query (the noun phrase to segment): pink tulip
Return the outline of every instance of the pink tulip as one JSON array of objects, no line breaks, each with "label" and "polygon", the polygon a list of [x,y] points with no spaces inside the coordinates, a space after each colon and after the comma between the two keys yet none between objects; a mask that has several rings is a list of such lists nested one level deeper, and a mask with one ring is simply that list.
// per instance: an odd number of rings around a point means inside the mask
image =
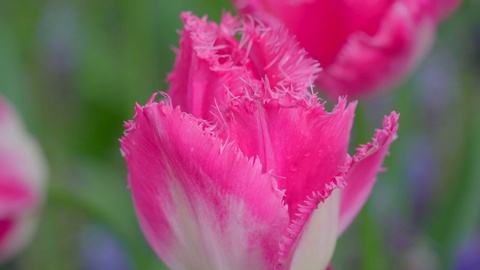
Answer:
[{"label": "pink tulip", "polygon": [[324,69],[316,82],[318,86],[330,96],[347,95],[351,98],[373,93],[393,87],[415,67],[429,50],[435,35],[437,24],[457,6],[460,0],[318,0],[232,0],[237,8],[244,13],[262,17],[272,16],[284,23],[295,36],[312,57],[319,61]]},{"label": "pink tulip", "polygon": [[46,179],[46,170],[43,158],[36,143],[26,132],[17,115],[0,95],[0,262],[10,259],[18,253],[30,240],[36,227],[38,219],[38,211],[42,204],[43,200],[44,187]]},{"label": "pink tulip", "polygon": [[398,114],[393,112],[384,119],[383,129],[377,131],[371,143],[361,146],[353,157],[346,154],[356,103],[348,104],[342,97],[332,112],[326,112],[323,103],[309,91],[309,86],[316,76],[318,66],[281,27],[267,26],[256,20],[241,21],[226,14],[219,25],[183,12],[182,17],[184,24],[174,70],[169,77],[171,88],[166,100],[155,103],[154,97],[144,106],[136,105],[135,119],[126,123],[127,130],[120,143],[129,170],[129,184],[140,225],[148,241],[159,257],[172,269],[323,269],[328,266],[338,235],[348,226],[367,198],[390,144],[396,137]]}]

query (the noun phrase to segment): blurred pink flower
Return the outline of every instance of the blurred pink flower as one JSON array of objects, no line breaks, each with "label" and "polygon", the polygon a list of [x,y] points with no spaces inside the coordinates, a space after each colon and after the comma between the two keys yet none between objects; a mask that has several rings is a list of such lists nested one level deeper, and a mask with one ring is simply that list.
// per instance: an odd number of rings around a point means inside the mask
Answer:
[{"label": "blurred pink flower", "polygon": [[348,226],[367,198],[390,144],[396,137],[398,114],[393,112],[384,119],[383,129],[377,131],[371,143],[361,146],[353,157],[346,154],[356,103],[348,104],[342,97],[331,113],[325,111],[324,106],[308,87],[318,71],[318,66],[282,28],[264,25],[256,20],[242,21],[225,14],[220,25],[196,17],[187,12],[181,16],[185,24],[174,69],[170,76],[170,99],[156,103],[153,98],[144,106],[136,105],[135,119],[126,123],[127,130],[121,141],[121,148],[127,164],[134,204],[143,233],[159,257],[172,269],[323,269],[328,266],[338,235]]},{"label": "blurred pink flower", "polygon": [[309,52],[310,56],[318,60],[324,69],[316,81],[317,85],[331,97],[342,95],[347,95],[351,98],[373,93],[393,87],[414,68],[429,50],[435,35],[437,24],[459,4],[460,0],[367,0],[363,1],[355,0],[232,0],[237,8],[244,13],[253,14],[262,18],[272,16],[284,23],[291,33],[296,36],[301,45]]},{"label": "blurred pink flower", "polygon": [[30,240],[36,227],[38,220],[38,211],[42,204],[44,193],[44,187],[46,179],[46,169],[43,158],[36,142],[26,132],[17,115],[4,99],[0,95],[0,262],[10,259],[18,253]]}]

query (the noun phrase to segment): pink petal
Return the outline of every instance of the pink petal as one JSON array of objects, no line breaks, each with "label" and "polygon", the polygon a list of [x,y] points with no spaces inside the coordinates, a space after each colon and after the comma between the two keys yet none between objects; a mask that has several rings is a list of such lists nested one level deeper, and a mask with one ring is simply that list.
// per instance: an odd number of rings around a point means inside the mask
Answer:
[{"label": "pink petal", "polygon": [[11,258],[20,252],[31,240],[35,232],[38,225],[38,216],[33,213],[28,213],[30,214],[25,214],[20,217],[10,218],[6,218],[5,222],[8,223],[1,226],[6,226],[3,237],[0,243],[0,261],[5,261]]},{"label": "pink petal", "polygon": [[39,198],[43,197],[43,190],[45,185],[47,172],[46,164],[39,147],[35,140],[28,134],[21,120],[11,106],[8,105],[6,100],[0,95],[0,181],[13,180],[22,182],[26,186],[33,190],[32,193],[39,195]]},{"label": "pink petal", "polygon": [[212,22],[208,22],[206,16],[200,19],[190,13],[185,12],[180,15],[185,25],[181,33],[180,48],[177,52],[177,57],[173,71],[168,77],[171,86],[169,93],[174,106],[180,106],[184,112],[190,113],[199,118],[208,119],[212,117],[209,112],[216,102],[223,103],[227,96],[227,89],[236,89],[235,82],[238,82],[237,78],[246,76],[244,66],[246,60],[245,52],[238,48],[238,41],[235,40],[234,35],[239,27],[239,22],[226,14],[220,26]]},{"label": "pink petal", "polygon": [[37,143],[27,133],[15,111],[10,107],[4,99],[0,95],[0,261],[6,260],[17,254],[30,240],[35,230],[38,217],[38,212],[42,205],[44,194],[44,188],[46,180],[46,165]]},{"label": "pink petal", "polygon": [[318,64],[309,58],[288,33],[275,23],[264,23],[250,16],[242,21],[225,14],[219,26],[185,12],[182,16],[186,24],[174,70],[169,78],[172,85],[171,99],[176,109],[169,104],[150,101],[145,107],[137,106],[135,120],[128,123],[126,135],[121,141],[129,172],[129,181],[141,227],[149,242],[156,252],[171,268],[240,269],[283,269],[305,265],[322,268],[327,267],[334,248],[339,227],[340,193],[333,190],[344,187],[346,179],[352,181],[355,190],[355,171],[369,159],[358,154],[352,159],[346,154],[355,104],[348,105],[343,97],[331,113],[326,112],[323,105],[308,89],[318,70]]},{"label": "pink petal", "polygon": [[206,123],[163,103],[150,102],[145,106],[136,108],[135,121],[127,124],[128,130],[121,142],[129,172],[129,182],[135,206],[142,229],[152,247],[171,269],[264,269],[273,268],[278,258],[278,246],[281,236],[280,232],[286,230],[288,223],[288,213],[282,202],[282,194],[274,186],[275,179],[267,174],[262,174],[260,163],[253,158],[247,158],[233,145],[218,139]]},{"label": "pink petal", "polygon": [[280,24],[272,22],[256,20],[249,16],[243,27],[243,34],[239,45],[245,47],[249,58],[252,63],[253,72],[256,79],[262,79],[273,91],[277,91],[287,89],[292,94],[298,92],[304,92],[313,86],[315,80],[320,69],[317,61],[307,56],[307,52],[303,49],[292,35]]},{"label": "pink petal", "polygon": [[282,99],[263,104],[254,100],[245,102],[234,100],[224,113],[227,126],[223,127],[222,137],[235,143],[246,156],[251,157],[258,156],[263,166],[263,172],[268,172],[281,177],[278,181],[280,190],[285,190],[286,195],[285,202],[289,207],[289,212],[292,220],[298,214],[297,209],[312,193],[322,191],[327,183],[339,173],[339,165],[343,165],[353,119],[355,104],[346,108],[346,101],[342,99],[332,113],[327,113],[322,104],[314,103],[310,106],[300,101],[296,106],[282,106]]},{"label": "pink petal", "polygon": [[[206,16],[200,19],[189,13],[181,13],[185,26],[181,35],[180,48],[177,52],[177,58],[174,69],[168,79],[171,85],[169,93],[174,106],[180,106],[184,112],[191,113],[195,116],[207,120],[217,120],[218,115],[210,113],[225,105],[230,97],[244,94],[262,86],[262,80],[271,86],[272,91],[283,91],[287,89],[294,92],[308,92],[308,87],[312,86],[320,69],[318,63],[314,60],[306,57],[306,53],[289,33],[284,28],[277,25],[270,27],[252,18],[244,22],[225,13],[220,25],[207,21]],[[236,35],[240,36],[240,42],[235,39]]]},{"label": "pink petal", "polygon": [[418,22],[403,4],[396,3],[386,17],[378,33],[372,37],[360,32],[351,36],[348,43],[343,48],[335,62],[330,66],[319,76],[318,83],[321,88],[327,90],[331,96],[343,95],[348,93],[349,97],[356,97],[364,94],[382,90],[392,86],[410,71],[430,48],[434,33],[434,19],[428,16]]},{"label": "pink petal", "polygon": [[312,57],[320,62],[325,71],[318,76],[317,85],[331,97],[335,97],[348,94],[349,98],[354,98],[359,96],[393,87],[415,67],[428,51],[434,38],[437,23],[454,10],[461,0],[293,0],[233,0],[236,7],[246,14],[252,14],[269,22],[274,21],[268,17],[273,17],[285,25]]},{"label": "pink petal", "polygon": [[[14,226],[14,221],[11,219],[0,219],[0,246],[2,246],[2,244],[8,236]],[[1,249],[0,252],[1,254]]]},{"label": "pink petal", "polygon": [[377,130],[375,135],[370,143],[360,146],[351,161],[351,166],[346,178],[346,186],[342,193],[340,208],[339,234],[341,234],[349,225],[365,203],[369,195],[376,180],[377,174],[382,170],[381,166],[390,146],[391,142],[395,140],[397,136],[399,114],[392,112],[390,115],[385,117],[383,121],[383,129]]},{"label": "pink petal", "polygon": [[393,0],[359,1],[331,0],[301,1],[252,0],[248,1],[234,1],[237,7],[244,13],[251,13],[264,19],[267,13],[272,15],[282,22],[296,37],[300,43],[310,54],[314,59],[318,60],[323,67],[327,67],[333,63],[337,55],[349,38],[349,35],[355,32],[363,32],[371,35],[375,33],[379,27],[381,20],[385,12],[392,5]]},{"label": "pink petal", "polygon": [[[336,177],[344,174],[340,167],[344,164],[355,104],[347,107],[345,99],[341,99],[332,113],[325,112],[323,105],[318,103],[318,99],[307,100],[298,100],[294,107],[290,101],[288,106],[283,106],[283,98],[260,102],[255,100],[233,100],[229,107],[223,112],[226,126],[219,126],[223,130],[219,133],[226,140],[235,142],[243,153],[249,157],[258,156],[263,166],[262,170],[276,176],[279,189],[285,192],[284,202],[288,207],[290,219],[290,225],[288,230],[285,234],[281,252],[281,264],[288,263],[288,259],[294,251],[293,247],[315,208],[328,197],[334,188],[343,187],[342,179]],[[331,219],[337,219],[337,216],[330,216]]]},{"label": "pink petal", "polygon": [[23,211],[27,211],[34,208],[38,204],[37,197],[33,192],[32,188],[21,181],[14,178],[7,177],[5,173],[0,173],[0,217],[13,216],[17,215]]}]

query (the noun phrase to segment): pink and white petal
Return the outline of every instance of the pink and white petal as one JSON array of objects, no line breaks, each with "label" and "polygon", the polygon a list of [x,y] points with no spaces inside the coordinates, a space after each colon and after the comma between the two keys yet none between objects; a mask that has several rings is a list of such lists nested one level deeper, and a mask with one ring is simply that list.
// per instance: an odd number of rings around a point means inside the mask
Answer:
[{"label": "pink and white petal", "polygon": [[[320,265],[326,265],[330,259],[334,249],[337,235],[340,200],[340,192],[335,189],[343,189],[345,185],[344,178],[349,167],[343,165],[336,176],[326,183],[323,189],[319,191],[313,191],[298,208],[298,212],[295,219],[292,220],[281,245],[279,265],[288,266],[292,264],[292,260],[296,257],[300,257],[300,259],[295,259],[299,265],[303,260],[313,260],[313,254],[317,252],[316,262]],[[302,246],[309,246],[315,250],[305,251],[306,247],[302,248],[302,251],[298,251],[300,242],[307,242],[300,244]],[[321,227],[326,232],[314,231],[318,227]],[[321,241],[316,245],[312,243],[311,238],[318,239],[312,242]],[[346,163],[352,159],[349,157]],[[321,211],[316,211],[321,208]],[[308,235],[304,236],[305,232]]]},{"label": "pink and white petal", "polygon": [[388,153],[389,146],[397,137],[398,122],[399,114],[392,112],[389,116],[385,116],[383,123],[383,129],[377,130],[375,135],[370,143],[360,146],[351,161],[351,167],[346,177],[346,187],[342,190],[340,207],[339,226],[338,233],[340,234],[348,227],[365,203],[369,195],[376,180],[377,174],[382,171],[382,164],[385,157]]},{"label": "pink and white petal", "polygon": [[39,147],[35,141],[26,131],[16,113],[0,95],[0,218],[1,222],[0,261],[8,259],[15,255],[22,247],[26,245],[31,238],[38,222],[38,210],[42,206],[47,175],[47,168]]},{"label": "pink and white petal", "polygon": [[229,14],[225,14],[220,25],[208,21],[206,16],[199,18],[188,12],[184,12],[180,15],[184,23],[184,28],[181,32],[180,47],[176,52],[177,56],[173,71],[169,75],[167,79],[170,83],[169,93],[174,106],[180,106],[184,112],[190,113],[199,118],[212,119],[210,112],[215,105],[225,103],[228,96],[228,91],[234,91],[238,89],[238,77],[249,77],[248,72],[245,68],[246,64],[245,52],[239,48],[238,43],[234,36],[240,27],[239,21],[233,18]]},{"label": "pink and white petal", "polygon": [[139,221],[146,238],[157,254],[171,269],[272,269],[278,259],[278,246],[281,236],[280,232],[288,228],[288,212],[282,201],[282,193],[275,188],[275,178],[261,172],[261,165],[257,160],[245,157],[234,144],[225,142],[212,133],[212,128],[207,124],[164,103],[149,102],[145,107],[136,106],[135,121],[127,124],[128,130],[121,142],[129,173],[129,183]]},{"label": "pink and white petal", "polygon": [[335,62],[324,70],[319,76],[317,83],[319,87],[332,97],[348,94],[350,99],[364,94],[382,90],[393,86],[414,67],[418,64],[431,46],[435,33],[435,24],[433,16],[418,16],[418,14],[412,14],[411,7],[401,2],[395,2],[385,16],[384,20],[379,30],[373,37],[361,32],[357,32],[351,35],[347,43],[339,53]]},{"label": "pink and white petal", "polygon": [[8,217],[9,218],[15,217],[20,215],[26,211],[31,211],[31,209],[35,209],[38,203],[38,196],[34,192],[32,188],[24,183],[24,181],[18,180],[14,178],[5,178],[9,176],[0,172],[0,219]]},{"label": "pink and white petal", "polygon": [[339,166],[344,164],[356,103],[352,103],[347,107],[345,99],[341,99],[339,103],[331,113],[326,112],[322,104],[315,103],[312,107],[304,101],[298,101],[297,106],[282,106],[282,100],[273,100],[263,104],[257,100],[238,102],[234,101],[224,113],[224,118],[228,124],[220,134],[224,138],[235,142],[244,154],[249,157],[258,156],[263,166],[263,171],[278,176],[278,189],[286,191],[284,201],[288,206],[291,220],[296,219],[298,207],[314,192],[320,192],[339,172]]},{"label": "pink and white petal", "polygon": [[[0,236],[0,262],[5,261],[11,258],[17,254],[24,247],[28,244],[34,235],[35,231],[38,226],[39,220],[38,215],[33,214],[29,214],[23,215],[10,219],[6,219],[5,230],[6,228],[5,235]],[[0,221],[1,224],[4,221]]]},{"label": "pink and white petal", "polygon": [[[317,206],[326,199],[334,189],[343,187],[343,177],[346,171],[342,169],[344,164],[353,117],[356,104],[352,103],[348,107],[345,99],[340,99],[339,103],[331,113],[327,113],[324,108],[317,100],[297,100],[296,106],[282,106],[283,100],[273,100],[262,102],[254,100],[234,100],[224,114],[226,124],[220,134],[225,140],[234,141],[245,155],[249,157],[258,156],[263,166],[262,171],[274,175],[277,179],[278,189],[284,192],[285,196],[283,200],[288,207],[290,223],[282,238],[279,263],[283,265],[288,264],[288,258],[292,256],[293,248],[306,223]],[[338,214],[331,218],[338,219]],[[295,126],[295,129],[285,128]]]},{"label": "pink and white petal", "polygon": [[46,182],[47,174],[47,168],[45,160],[37,143],[28,133],[25,129],[20,119],[12,107],[7,104],[7,101],[0,95],[0,178],[10,179],[22,182],[26,186],[32,189],[31,193],[37,196],[38,202],[42,199]]},{"label": "pink and white petal", "polygon": [[334,190],[328,198],[323,202],[319,204],[317,209],[313,210],[306,224],[293,249],[290,265],[290,269],[304,270],[309,269],[315,270],[327,268],[329,264],[335,248],[337,238],[338,220],[340,201],[340,190]]}]

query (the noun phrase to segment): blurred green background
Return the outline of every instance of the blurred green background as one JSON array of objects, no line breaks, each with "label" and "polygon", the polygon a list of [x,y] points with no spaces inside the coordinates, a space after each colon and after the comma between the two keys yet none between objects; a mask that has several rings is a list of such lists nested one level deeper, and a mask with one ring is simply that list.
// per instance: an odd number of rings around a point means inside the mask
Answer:
[{"label": "blurred green background", "polygon": [[[37,137],[48,159],[50,170],[48,198],[37,234],[32,243],[20,256],[0,269],[163,269],[163,266],[147,245],[138,227],[127,186],[125,162],[120,155],[118,138],[123,134],[123,121],[132,118],[134,102],[145,103],[155,90],[168,90],[165,79],[174,62],[173,46],[178,46],[177,30],[182,28],[179,11],[190,10],[200,16],[206,14],[213,20],[218,21],[223,10],[233,10],[227,0],[141,0],[137,1],[115,0],[1,0],[0,5],[0,92],[8,98],[21,114],[30,132]],[[378,182],[367,205],[353,224],[339,240],[333,262],[334,269],[480,269],[464,267],[471,261],[480,260],[480,112],[480,1],[467,0],[453,16],[441,24],[434,48],[419,68],[395,90],[361,101],[351,145],[369,140],[375,128],[381,126],[381,117],[394,109],[401,114],[399,138],[393,145],[385,164],[389,170],[379,175]]]}]

